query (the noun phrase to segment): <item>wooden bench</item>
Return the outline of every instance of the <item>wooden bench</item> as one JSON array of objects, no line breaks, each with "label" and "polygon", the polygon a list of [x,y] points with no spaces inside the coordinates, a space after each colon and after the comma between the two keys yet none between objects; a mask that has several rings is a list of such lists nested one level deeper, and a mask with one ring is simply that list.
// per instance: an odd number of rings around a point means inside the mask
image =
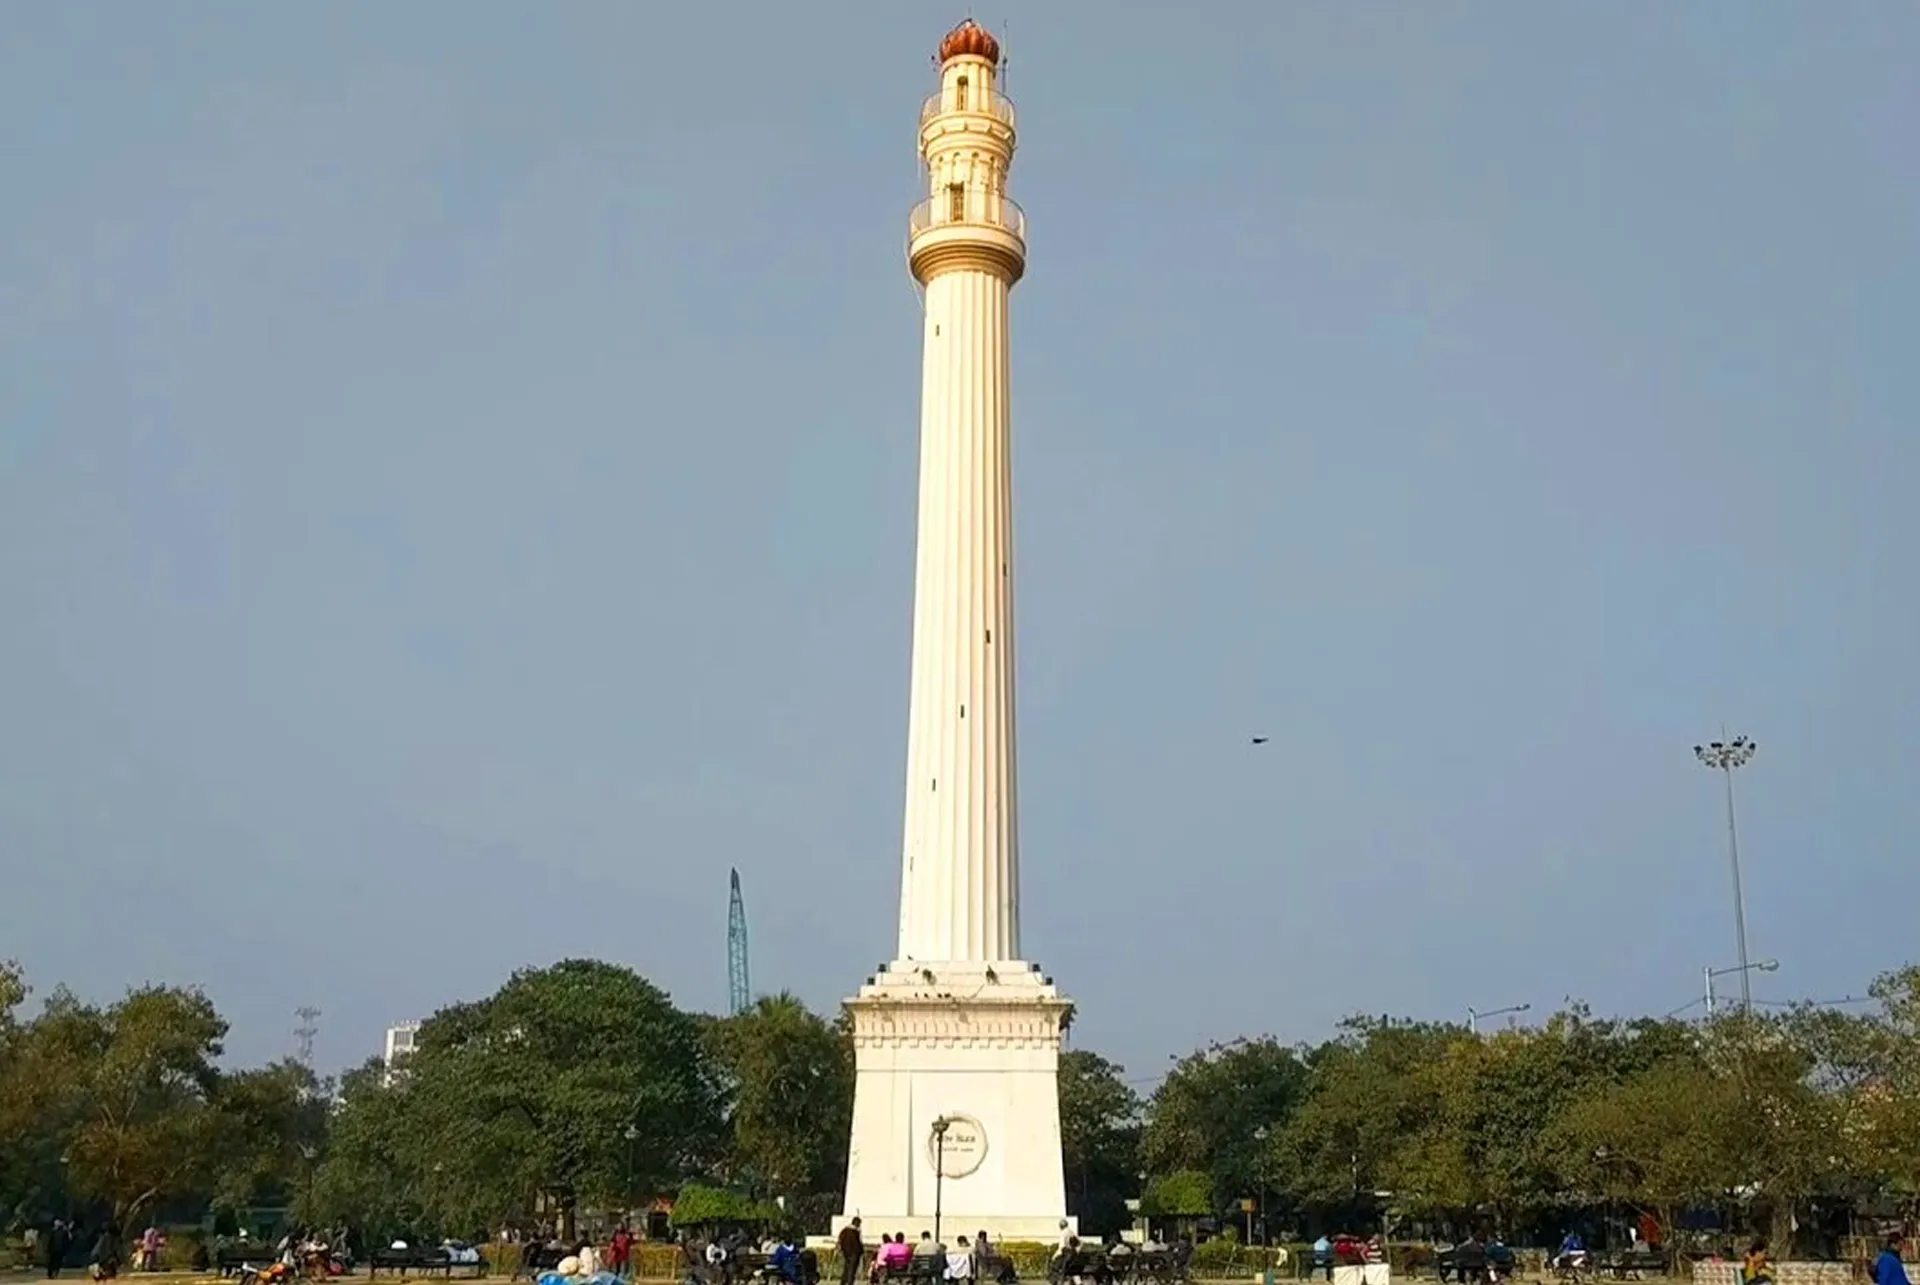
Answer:
[{"label": "wooden bench", "polygon": [[429,1274],[442,1274],[450,1279],[455,1269],[467,1269],[472,1277],[484,1276],[486,1269],[484,1258],[471,1262],[458,1262],[446,1251],[436,1248],[410,1248],[404,1249],[385,1248],[371,1250],[367,1257],[369,1277],[377,1276],[383,1269],[402,1276],[412,1273]]},{"label": "wooden bench", "polygon": [[1486,1281],[1490,1267],[1495,1277],[1506,1280],[1516,1272],[1517,1262],[1512,1250],[1503,1245],[1491,1246],[1480,1243],[1467,1243],[1434,1252],[1435,1272],[1441,1280],[1452,1278],[1463,1283]]},{"label": "wooden bench", "polygon": [[248,1267],[264,1268],[277,1260],[278,1255],[272,1246],[262,1241],[239,1244],[229,1244],[220,1246],[213,1256],[212,1267],[221,1276],[233,1275]]},{"label": "wooden bench", "polygon": [[519,1261],[512,1274],[512,1280],[524,1276],[530,1280],[535,1280],[542,1274],[556,1269],[568,1254],[564,1246],[539,1243],[527,1243],[522,1246]]},{"label": "wooden bench", "polygon": [[881,1275],[881,1281],[917,1282],[921,1285],[942,1285],[945,1279],[946,1260],[944,1255],[926,1254],[915,1254],[908,1262],[906,1266],[884,1269]]},{"label": "wooden bench", "polygon": [[1647,1276],[1665,1276],[1669,1269],[1669,1256],[1665,1251],[1648,1247],[1611,1252],[1601,1257],[1597,1262],[1598,1269],[1618,1279],[1624,1280]]},{"label": "wooden bench", "polygon": [[1012,1258],[1007,1255],[990,1251],[985,1254],[976,1255],[974,1259],[975,1277],[979,1282],[1018,1282],[1017,1268]]}]

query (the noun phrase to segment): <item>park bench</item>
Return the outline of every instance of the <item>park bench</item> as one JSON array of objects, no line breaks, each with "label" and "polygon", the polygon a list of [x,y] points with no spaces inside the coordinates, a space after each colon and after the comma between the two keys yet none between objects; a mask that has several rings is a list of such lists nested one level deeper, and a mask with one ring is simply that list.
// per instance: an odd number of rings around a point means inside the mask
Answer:
[{"label": "park bench", "polygon": [[1440,1268],[1441,1278],[1445,1279],[1450,1268],[1454,1280],[1463,1283],[1484,1281],[1489,1260],[1486,1247],[1483,1243],[1468,1242],[1436,1255],[1436,1266]]},{"label": "park bench", "polygon": [[920,1285],[942,1285],[945,1279],[946,1260],[944,1255],[924,1254],[915,1254],[904,1267],[885,1269],[881,1276],[883,1282],[897,1281]]},{"label": "park bench", "polygon": [[1432,1261],[1440,1280],[1454,1279],[1464,1284],[1486,1280],[1489,1266],[1499,1279],[1508,1279],[1516,1273],[1517,1262],[1512,1250],[1504,1245],[1492,1246],[1482,1243],[1465,1243],[1436,1251]]},{"label": "park bench", "polygon": [[569,1253],[564,1246],[539,1243],[527,1243],[522,1248],[518,1264],[511,1277],[516,1280],[522,1276],[535,1281],[541,1274],[555,1270]]},{"label": "park bench", "polygon": [[1186,1279],[1185,1263],[1180,1255],[1171,1250],[1137,1250],[1130,1248],[1112,1251],[1100,1246],[1082,1248],[1053,1262],[1049,1270],[1049,1280],[1091,1282],[1095,1285],[1133,1285],[1137,1282],[1151,1282],[1155,1285],[1173,1285]]},{"label": "park bench", "polygon": [[1096,1280],[1110,1280],[1121,1285],[1179,1285],[1189,1279],[1188,1266],[1189,1256],[1180,1249],[1129,1249],[1107,1250],[1104,1256],[1106,1273],[1104,1277],[1096,1275]]},{"label": "park bench", "polygon": [[974,1259],[975,1279],[981,1282],[1018,1282],[1018,1271],[1011,1256],[990,1251],[984,1254],[976,1254]]},{"label": "park bench", "polygon": [[[205,1267],[223,1277],[244,1273],[247,1269],[264,1270],[282,1258],[277,1247],[265,1241],[248,1241],[221,1245],[206,1258]],[[299,1271],[310,1276],[314,1274],[304,1262]],[[324,1258],[320,1269],[324,1271]]]},{"label": "park bench", "polygon": [[470,1275],[477,1277],[485,1274],[485,1259],[472,1262],[458,1262],[442,1248],[410,1247],[405,1249],[388,1248],[371,1250],[367,1257],[369,1278],[378,1275],[383,1269],[402,1276],[412,1273],[446,1275],[450,1280],[455,1269],[466,1269]]},{"label": "park bench", "polygon": [[278,1259],[274,1247],[262,1241],[242,1244],[229,1244],[220,1246],[214,1254],[212,1265],[217,1274],[224,1277],[236,1274],[248,1267],[264,1268]]},{"label": "park bench", "polygon": [[1665,1251],[1648,1247],[1616,1251],[1602,1256],[1598,1264],[1601,1271],[1620,1280],[1635,1279],[1645,1276],[1666,1276],[1669,1269],[1669,1257]]}]

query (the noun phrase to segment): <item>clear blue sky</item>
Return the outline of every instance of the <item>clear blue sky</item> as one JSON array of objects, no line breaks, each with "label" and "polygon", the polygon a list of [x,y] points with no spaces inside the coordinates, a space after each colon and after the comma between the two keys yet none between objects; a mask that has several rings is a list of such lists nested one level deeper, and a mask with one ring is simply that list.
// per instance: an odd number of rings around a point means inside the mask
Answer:
[{"label": "clear blue sky", "polygon": [[[512,967],[586,953],[630,963],[697,1008],[724,1004],[726,869],[744,872],[757,982],[829,1007],[893,949],[902,786],[920,329],[901,242],[917,189],[914,123],[953,4],[127,4],[48,0],[11,6],[0,57],[0,952],[97,997],[144,978],[204,984],[234,1021],[238,1057],[286,1052],[296,1004],[318,1004],[329,1066],[373,1052],[384,1024],[491,990]],[[1448,1017],[1511,1003],[1667,1011],[1733,955],[1720,796],[1688,747],[1725,726],[1762,742],[1741,787],[1754,953],[1783,960],[1762,997],[1843,995],[1897,964],[1920,901],[1917,339],[1920,15],[1899,4],[1383,5],[1064,3],[1006,4],[1032,266],[1014,301],[1026,947],[1081,1004],[1077,1038],[1148,1076],[1200,1040],[1258,1031],[1315,1039],[1351,1010]]]}]

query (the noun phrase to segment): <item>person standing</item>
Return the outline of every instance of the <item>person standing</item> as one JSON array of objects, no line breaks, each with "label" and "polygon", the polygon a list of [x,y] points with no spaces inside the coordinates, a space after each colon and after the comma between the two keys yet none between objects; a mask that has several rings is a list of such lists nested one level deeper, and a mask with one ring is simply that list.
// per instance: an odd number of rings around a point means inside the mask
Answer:
[{"label": "person standing", "polygon": [[861,1229],[861,1219],[856,1215],[840,1232],[837,1239],[837,1249],[840,1259],[840,1285],[855,1285],[865,1252]]},{"label": "person standing", "polygon": [[50,1228],[46,1243],[46,1279],[54,1279],[58,1277],[68,1251],[71,1240],[71,1232],[64,1218],[55,1218]]},{"label": "person standing", "polygon": [[99,1281],[113,1279],[118,1276],[121,1260],[119,1230],[110,1223],[103,1227],[95,1243],[91,1256],[94,1278]]},{"label": "person standing", "polygon": [[1871,1278],[1874,1285],[1911,1285],[1901,1255],[1903,1239],[1899,1232],[1889,1236],[1873,1267]]},{"label": "person standing", "polygon": [[1743,1262],[1741,1278],[1745,1285],[1760,1285],[1764,1282],[1771,1282],[1774,1276],[1768,1243],[1765,1239],[1755,1239],[1750,1246]]},{"label": "person standing", "polygon": [[608,1269],[623,1279],[628,1278],[634,1240],[633,1234],[624,1221],[617,1228],[610,1239],[607,1263]]}]

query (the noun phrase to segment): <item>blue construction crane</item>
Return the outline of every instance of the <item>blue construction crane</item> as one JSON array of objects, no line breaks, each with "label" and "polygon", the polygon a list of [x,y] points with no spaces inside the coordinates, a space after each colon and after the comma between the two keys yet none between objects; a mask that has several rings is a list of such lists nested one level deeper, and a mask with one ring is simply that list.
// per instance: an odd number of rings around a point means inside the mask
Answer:
[{"label": "blue construction crane", "polygon": [[748,957],[748,932],[740,879],[737,869],[730,869],[730,895],[727,939],[730,1012],[736,1016],[745,1012],[752,1004]]}]

